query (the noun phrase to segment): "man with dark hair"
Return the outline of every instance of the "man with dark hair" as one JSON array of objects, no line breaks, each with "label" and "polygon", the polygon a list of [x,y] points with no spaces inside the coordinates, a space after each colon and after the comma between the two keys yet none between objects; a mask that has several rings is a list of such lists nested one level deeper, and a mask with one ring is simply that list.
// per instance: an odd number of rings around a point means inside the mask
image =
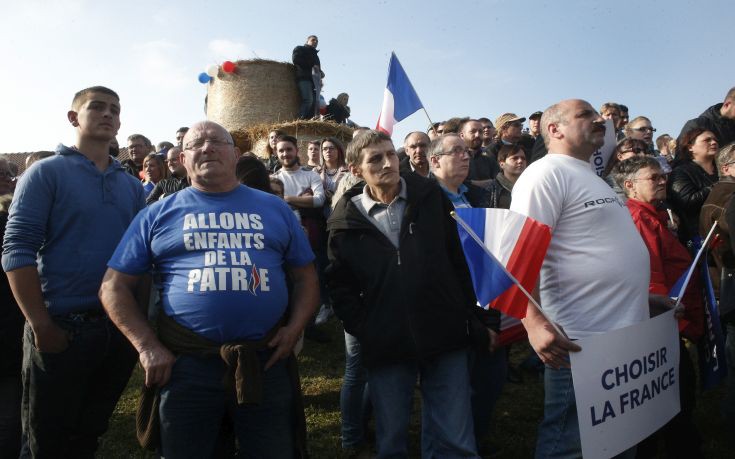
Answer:
[{"label": "man with dark hair", "polygon": [[400,160],[400,172],[404,173],[408,173],[412,172],[420,175],[423,177],[428,177],[431,175],[427,154],[430,142],[428,135],[419,131],[415,131],[408,134],[404,140],[404,148],[406,156]]},{"label": "man with dark hair", "polygon": [[310,35],[307,39],[304,45],[295,47],[292,53],[292,61],[296,69],[296,81],[299,91],[301,99],[301,103],[299,109],[299,118],[304,119],[309,119],[315,116],[315,103],[318,99],[318,94],[315,94],[315,79],[319,79],[325,76],[321,69],[317,48],[318,44],[318,38],[314,35]]},{"label": "man with dark hair", "polygon": [[523,148],[518,144],[512,145],[503,145],[498,152],[498,162],[501,170],[487,188],[490,194],[490,207],[507,209],[510,207],[512,190],[515,183],[527,166],[526,156]]},{"label": "man with dark hair", "polygon": [[278,136],[276,143],[276,153],[282,167],[274,175],[284,182],[284,198],[287,203],[296,209],[311,208],[321,208],[325,200],[325,196],[322,181],[318,174],[313,171],[305,170],[300,167],[299,160],[297,139],[288,135]]},{"label": "man with dark hair", "polygon": [[182,148],[183,144],[182,144],[184,136],[188,132],[189,128],[187,127],[180,127],[176,132],[175,137],[176,141],[176,145],[180,148]]},{"label": "man with dark hair", "polygon": [[166,164],[170,172],[170,176],[158,182],[146,199],[146,204],[149,205],[158,200],[171,195],[189,186],[186,170],[180,160],[180,156],[183,150],[179,147],[173,147],[166,152]]},{"label": "man with dark hair", "polygon": [[619,124],[615,126],[618,131],[622,131],[629,122],[629,110],[627,106],[622,104],[617,104],[620,112],[620,117]]},{"label": "man with dark hair", "polygon": [[481,124],[478,120],[470,119],[466,119],[459,125],[459,135],[464,141],[467,146],[470,157],[470,167],[468,177],[472,184],[485,188],[500,170],[495,157],[492,153],[483,151],[482,145],[483,141],[483,129]]},{"label": "man with dark hair", "polygon": [[120,128],[120,104],[118,96],[107,88],[95,87],[80,91],[74,98],[67,118],[76,131],[75,147],[59,146],[55,155],[37,163],[22,176],[10,212],[4,242],[2,263],[17,302],[25,317],[23,373],[24,377],[23,416],[24,436],[27,440],[21,457],[93,457],[99,437],[107,430],[109,418],[127,382],[136,360],[135,352],[128,341],[109,323],[97,295],[107,261],[128,225],[145,203],[141,183],[125,172],[120,163],[109,155],[109,144]]},{"label": "man with dark hair", "polygon": [[699,117],[690,120],[684,125],[678,138],[681,139],[685,133],[695,128],[701,128],[714,133],[720,146],[724,146],[735,141],[735,87],[732,87],[727,93],[722,103],[715,104],[703,112]]},{"label": "man with dark hair", "polygon": [[[297,369],[293,349],[317,303],[316,275],[312,262],[314,257],[298,221],[279,197],[241,185],[234,174],[237,157],[230,134],[216,123],[206,121],[193,125],[185,137],[181,158],[192,186],[142,210],[131,224],[109,262],[99,295],[113,323],[123,332],[137,350],[145,375],[145,385],[160,390],[159,425],[162,457],[212,457],[224,414],[230,412],[242,453],[250,457],[297,457],[295,452],[305,453],[298,421],[303,422]],[[158,315],[157,333],[132,299],[141,278],[155,266],[160,285],[163,312]],[[291,273],[292,289],[290,296],[286,284],[286,271]]]},{"label": "man with dark hair", "polygon": [[383,133],[371,131],[358,136],[348,147],[346,157],[352,173],[365,180],[365,185],[354,186],[342,196],[329,219],[329,284],[335,310],[346,331],[359,341],[363,363],[368,370],[368,383],[376,421],[377,457],[408,457],[408,430],[415,384],[419,375],[423,403],[422,414],[422,457],[477,457],[471,413],[468,363],[469,329],[478,346],[489,346],[489,333],[474,313],[477,308],[471,280],[460,244],[456,224],[449,214],[453,207],[436,183],[414,174],[399,175],[398,159],[391,139]]},{"label": "man with dark hair", "polygon": [[495,127],[492,122],[489,118],[482,117],[477,120],[481,123],[482,129],[482,147],[485,149],[492,143],[495,137],[496,133]]},{"label": "man with dark hair", "polygon": [[130,158],[122,162],[122,166],[132,175],[142,180],[142,171],[144,159],[152,151],[152,145],[150,140],[145,136],[141,134],[132,134],[127,139],[128,145],[127,147]]}]

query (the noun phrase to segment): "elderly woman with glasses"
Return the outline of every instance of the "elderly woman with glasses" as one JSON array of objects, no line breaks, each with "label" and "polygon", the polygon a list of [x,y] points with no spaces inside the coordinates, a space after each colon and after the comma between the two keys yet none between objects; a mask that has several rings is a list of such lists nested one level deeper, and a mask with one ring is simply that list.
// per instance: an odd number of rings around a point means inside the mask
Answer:
[{"label": "elderly woman with glasses", "polygon": [[718,141],[712,132],[699,128],[695,128],[685,133],[678,141],[675,161],[672,165],[673,170],[669,178],[667,191],[668,201],[674,211],[681,219],[681,225],[679,235],[681,241],[685,242],[698,235],[699,217],[701,209],[712,187],[718,180],[718,173],[715,163],[715,156],[718,150]]},{"label": "elderly woman with glasses", "polygon": [[618,142],[612,155],[609,160],[608,164],[603,172],[602,177],[611,187],[618,194],[621,199],[626,200],[625,193],[616,182],[611,172],[616,165],[622,161],[631,157],[643,155],[647,153],[647,146],[644,141],[637,139],[626,137]]},{"label": "elderly woman with glasses", "polygon": [[[666,176],[655,158],[646,155],[633,157],[620,162],[611,172],[628,197],[627,205],[633,220],[649,252],[651,267],[649,293],[668,296],[677,281],[691,264],[692,257],[669,228],[667,211],[663,208],[666,197]],[[638,446],[639,457],[648,457],[647,452],[654,456],[657,445],[656,435],[662,436],[670,457],[699,457],[699,436],[692,420],[695,398],[696,381],[694,367],[682,339],[680,339],[680,394],[682,411],[657,433]],[[696,342],[702,336],[704,328],[704,315],[701,283],[695,275],[683,296],[684,311],[679,320],[680,337]]]}]

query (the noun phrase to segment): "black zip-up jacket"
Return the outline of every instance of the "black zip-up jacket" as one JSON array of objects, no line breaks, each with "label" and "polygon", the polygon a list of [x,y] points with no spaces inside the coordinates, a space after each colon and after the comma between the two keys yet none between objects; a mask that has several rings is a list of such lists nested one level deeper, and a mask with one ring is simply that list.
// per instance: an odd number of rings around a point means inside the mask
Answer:
[{"label": "black zip-up jacket", "polygon": [[695,128],[700,128],[708,130],[714,133],[718,141],[720,148],[735,140],[735,120],[725,118],[721,115],[720,110],[723,104],[719,103],[708,108],[698,117],[690,120],[686,122],[679,135],[679,140],[687,132]]},{"label": "black zip-up jacket", "polygon": [[312,69],[314,65],[320,66],[320,60],[318,56],[318,51],[316,48],[306,45],[302,45],[294,48],[292,55],[292,61],[296,69],[296,80],[305,80],[312,81]]},{"label": "black zip-up jacket", "polygon": [[360,341],[364,365],[369,368],[387,364],[416,360],[425,362],[442,353],[466,348],[470,344],[488,347],[488,331],[480,319],[486,311],[477,307],[469,271],[467,267],[454,220],[450,216],[453,206],[435,182],[413,174],[403,174],[407,189],[407,203],[401,226],[399,250],[395,247],[383,233],[367,219],[351,201],[352,197],[362,193],[363,185],[358,185],[347,191],[337,204],[328,221],[329,238],[328,253],[330,264],[327,269],[328,285],[334,309],[347,331]]},{"label": "black zip-up jacket", "polygon": [[700,211],[713,186],[718,180],[717,173],[711,176],[701,167],[693,161],[687,160],[674,165],[667,184],[667,199],[673,211],[680,217],[679,238],[684,244],[694,236],[698,234]]}]

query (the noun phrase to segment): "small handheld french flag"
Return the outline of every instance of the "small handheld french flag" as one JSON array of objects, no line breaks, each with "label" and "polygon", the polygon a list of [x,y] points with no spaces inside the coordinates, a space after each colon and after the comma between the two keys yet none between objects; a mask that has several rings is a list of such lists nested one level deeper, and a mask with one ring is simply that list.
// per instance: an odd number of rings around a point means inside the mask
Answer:
[{"label": "small handheld french flag", "polygon": [[458,228],[461,241],[479,304],[491,307],[518,319],[524,318],[529,300],[527,294],[533,290],[537,281],[543,261],[551,239],[551,232],[548,226],[525,216],[506,209],[459,208],[454,211],[458,217]]},{"label": "small handheld french flag", "polygon": [[387,86],[385,90],[381,112],[378,119],[376,130],[392,135],[394,125],[398,122],[406,118],[423,107],[421,102],[399,61],[395,54],[396,53],[392,53],[389,65]]}]

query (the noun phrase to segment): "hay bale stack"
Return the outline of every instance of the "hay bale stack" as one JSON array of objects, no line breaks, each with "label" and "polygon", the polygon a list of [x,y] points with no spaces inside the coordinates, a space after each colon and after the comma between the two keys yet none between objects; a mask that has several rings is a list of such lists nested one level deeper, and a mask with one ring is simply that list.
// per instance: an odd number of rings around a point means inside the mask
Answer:
[{"label": "hay bale stack", "polygon": [[297,119],[300,100],[295,80],[295,68],[292,64],[261,59],[237,61],[234,73],[225,73],[220,69],[217,77],[212,79],[208,86],[207,107],[207,119],[219,123],[230,131],[241,128],[267,123],[269,124]]},{"label": "hay bale stack", "polygon": [[235,143],[242,152],[250,151],[259,157],[268,158],[267,143],[267,136],[272,130],[277,129],[298,138],[299,155],[303,165],[307,160],[306,154],[309,141],[319,140],[325,137],[336,137],[346,145],[351,140],[353,129],[343,124],[339,124],[329,121],[299,120],[280,124],[261,124],[249,127],[244,127],[231,131]]}]

